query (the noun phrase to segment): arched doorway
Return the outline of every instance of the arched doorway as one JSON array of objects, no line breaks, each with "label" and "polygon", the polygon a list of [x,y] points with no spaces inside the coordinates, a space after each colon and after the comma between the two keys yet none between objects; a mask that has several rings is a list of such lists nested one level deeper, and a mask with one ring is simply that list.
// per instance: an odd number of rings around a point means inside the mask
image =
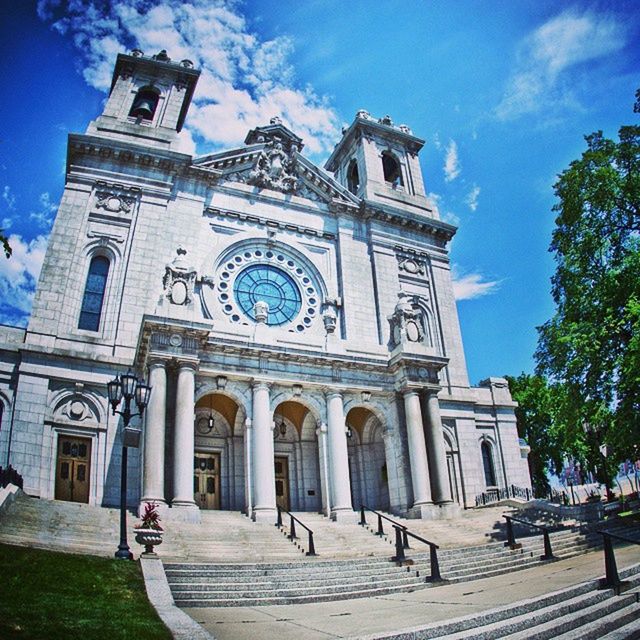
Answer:
[{"label": "arched doorway", "polygon": [[365,407],[354,407],[348,412],[346,419],[348,442],[349,463],[353,506],[357,509],[363,504],[372,509],[381,510],[389,510],[390,504],[387,469],[383,436],[383,425],[373,411]]},{"label": "arched doorway", "polygon": [[274,458],[276,493],[276,502],[280,507],[289,511],[320,511],[322,507],[322,497],[317,436],[316,437],[317,419],[307,406],[295,400],[286,400],[278,405],[274,412]]},{"label": "arched doorway", "polygon": [[242,411],[234,399],[222,393],[211,393],[204,396],[197,401],[195,408],[194,492],[194,501],[202,509],[240,510],[244,503],[244,471],[242,419]]}]

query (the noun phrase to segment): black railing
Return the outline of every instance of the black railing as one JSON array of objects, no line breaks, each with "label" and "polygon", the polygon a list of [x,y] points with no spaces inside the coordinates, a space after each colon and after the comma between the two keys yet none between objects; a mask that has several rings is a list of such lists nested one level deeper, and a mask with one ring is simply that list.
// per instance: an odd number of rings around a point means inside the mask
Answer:
[{"label": "black railing", "polygon": [[299,538],[296,534],[295,523],[297,523],[305,529],[308,533],[308,550],[306,553],[307,556],[316,556],[313,534],[312,530],[291,513],[278,506],[277,509],[277,521],[275,526],[281,529],[283,528],[282,513],[287,514],[290,518],[289,533],[286,537],[292,541]]},{"label": "black railing", "polygon": [[515,539],[513,528],[512,521],[543,531],[544,549],[544,554],[539,559],[546,560],[551,560],[555,558],[553,554],[549,534],[549,529],[546,527],[513,517],[511,516],[503,515],[507,523],[507,541],[504,545],[514,548],[518,546]]},{"label": "black railing", "polygon": [[605,578],[600,583],[602,588],[610,587],[616,589],[619,593],[619,587],[623,584],[618,575],[617,566],[613,547],[612,538],[629,543],[640,545],[640,541],[632,539],[607,531],[598,531],[603,537],[603,544],[605,560]]},{"label": "black railing", "polygon": [[409,536],[425,544],[429,545],[430,551],[430,576],[428,580],[434,582],[442,580],[440,572],[437,554],[438,545],[418,535],[411,532],[405,527],[401,525],[393,524],[395,531],[395,541],[396,555],[391,559],[396,562],[403,562],[406,558],[404,551],[405,547],[403,539]]},{"label": "black railing", "polygon": [[496,503],[502,500],[513,498],[518,498],[529,501],[535,498],[532,489],[519,487],[512,485],[505,488],[500,488],[490,489],[476,496],[475,500],[476,506],[483,506]]},{"label": "black railing", "polygon": [[10,465],[6,468],[0,467],[0,486],[3,488],[11,484],[23,489],[23,479],[21,475]]},{"label": "black railing", "polygon": [[386,520],[394,526],[400,527],[405,532],[403,535],[403,545],[405,549],[409,547],[408,538],[406,533],[407,527],[387,516],[375,510],[369,508],[364,505],[361,505],[360,514],[360,520],[359,524],[362,526],[368,525],[365,516],[365,511],[369,511],[377,516],[377,530],[375,535],[380,536],[386,535],[383,528],[382,518]]}]

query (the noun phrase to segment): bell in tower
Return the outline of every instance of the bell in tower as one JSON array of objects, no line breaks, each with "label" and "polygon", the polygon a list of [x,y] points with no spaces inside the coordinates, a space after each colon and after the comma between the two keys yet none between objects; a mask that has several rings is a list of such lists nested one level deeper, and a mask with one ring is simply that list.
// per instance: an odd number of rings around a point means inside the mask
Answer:
[{"label": "bell in tower", "polygon": [[149,87],[144,88],[139,90],[135,98],[130,112],[130,116],[146,120],[152,120],[159,100],[159,95],[156,91]]},{"label": "bell in tower", "polygon": [[366,111],[360,109],[351,125],[343,131],[343,137],[336,146],[325,166],[328,171],[333,172],[337,180],[356,196],[365,200],[403,209],[433,218],[438,218],[437,210],[427,198],[418,157],[418,153],[425,141],[415,136],[407,125],[395,125],[389,115],[379,119],[374,118]]},{"label": "bell in tower", "polygon": [[178,145],[178,134],[181,130],[201,71],[193,69],[193,64],[189,59],[174,63],[164,50],[153,56],[145,56],[142,51],[135,49],[129,54],[119,54],[116,61],[110,92],[104,111],[86,130],[90,134],[160,148],[170,149]]}]

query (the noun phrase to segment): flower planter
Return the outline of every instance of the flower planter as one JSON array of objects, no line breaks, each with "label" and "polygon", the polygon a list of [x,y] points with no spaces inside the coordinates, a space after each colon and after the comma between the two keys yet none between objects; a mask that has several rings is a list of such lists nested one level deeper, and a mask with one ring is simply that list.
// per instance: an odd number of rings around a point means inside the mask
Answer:
[{"label": "flower planter", "polygon": [[162,543],[162,531],[154,529],[135,529],[135,539],[137,543],[145,547],[144,555],[156,555],[153,547]]}]

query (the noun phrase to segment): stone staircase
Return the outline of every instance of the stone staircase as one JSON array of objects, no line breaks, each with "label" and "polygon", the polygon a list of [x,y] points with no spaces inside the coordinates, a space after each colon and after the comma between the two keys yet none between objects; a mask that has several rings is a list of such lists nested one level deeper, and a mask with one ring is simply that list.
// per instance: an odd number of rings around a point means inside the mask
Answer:
[{"label": "stone staircase", "polygon": [[[626,590],[619,594],[612,589],[600,589],[598,580],[593,580],[545,595],[487,611],[476,613],[449,621],[392,633],[376,634],[375,638],[381,640],[404,640],[409,637],[415,640],[485,640],[491,638],[503,638],[511,640],[630,640],[640,638],[640,563],[619,572],[621,579],[626,582]],[[360,640],[369,640],[372,636]]]},{"label": "stone staircase", "polygon": [[119,543],[119,509],[98,508],[84,504],[59,501],[40,500],[18,493],[14,502],[0,516],[0,543],[31,547],[73,553],[112,557]]}]

